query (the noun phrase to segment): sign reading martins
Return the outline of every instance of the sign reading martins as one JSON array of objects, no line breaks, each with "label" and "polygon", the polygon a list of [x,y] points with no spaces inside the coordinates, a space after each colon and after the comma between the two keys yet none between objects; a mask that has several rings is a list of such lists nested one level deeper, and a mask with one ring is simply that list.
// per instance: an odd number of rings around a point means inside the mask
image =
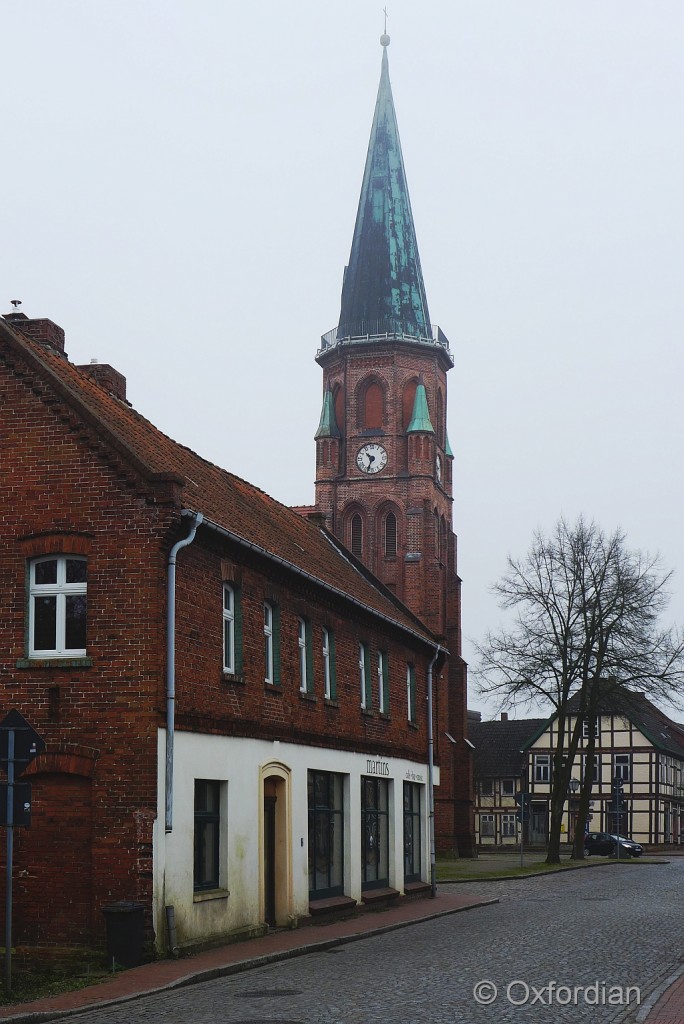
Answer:
[{"label": "sign reading martins", "polygon": [[390,776],[390,763],[380,758],[376,759],[372,759],[368,758],[366,762],[366,771],[368,775],[373,775],[386,777]]}]

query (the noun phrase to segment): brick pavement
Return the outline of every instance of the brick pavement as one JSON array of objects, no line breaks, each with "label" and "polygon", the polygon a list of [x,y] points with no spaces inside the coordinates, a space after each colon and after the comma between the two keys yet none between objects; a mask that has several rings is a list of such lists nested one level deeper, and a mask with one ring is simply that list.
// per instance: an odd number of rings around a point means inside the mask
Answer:
[{"label": "brick pavement", "polygon": [[137,997],[245,971],[271,963],[326,949],[373,935],[377,935],[415,923],[497,903],[498,896],[439,891],[435,899],[426,898],[407,900],[381,911],[368,911],[356,917],[324,924],[309,925],[300,929],[279,931],[254,939],[221,947],[176,960],[160,960],[131,969],[97,985],[28,1003],[0,1007],[0,1020],[9,1024],[50,1020],[84,1010],[120,1003]]}]

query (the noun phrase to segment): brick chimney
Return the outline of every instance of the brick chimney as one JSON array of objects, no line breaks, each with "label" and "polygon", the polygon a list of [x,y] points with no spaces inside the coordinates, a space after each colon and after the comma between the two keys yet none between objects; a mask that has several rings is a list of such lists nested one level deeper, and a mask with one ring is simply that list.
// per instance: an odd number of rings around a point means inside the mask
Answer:
[{"label": "brick chimney", "polygon": [[501,712],[501,721],[503,722],[507,722],[508,720],[508,713],[506,712]]},{"label": "brick chimney", "polygon": [[15,311],[4,315],[3,319],[15,329],[32,339],[50,347],[65,356],[65,331],[52,321],[46,318],[30,319],[23,312]]},{"label": "brick chimney", "polygon": [[93,379],[105,390],[121,400],[126,401],[126,377],[110,365],[91,361],[91,363],[76,367]]}]

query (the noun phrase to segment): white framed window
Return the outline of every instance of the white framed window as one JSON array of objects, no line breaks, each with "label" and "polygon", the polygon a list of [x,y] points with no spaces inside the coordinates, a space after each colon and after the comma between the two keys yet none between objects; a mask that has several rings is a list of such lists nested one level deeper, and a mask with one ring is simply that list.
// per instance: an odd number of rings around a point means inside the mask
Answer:
[{"label": "white framed window", "polygon": [[502,796],[513,796],[515,793],[515,779],[502,779]]},{"label": "white framed window", "polygon": [[495,822],[493,814],[480,814],[480,833],[481,837],[495,837]]},{"label": "white framed window", "polygon": [[273,629],[274,623],[273,606],[268,602],[264,602],[264,660],[265,682],[269,684],[274,684],[274,642]]},{"label": "white framed window", "polygon": [[551,760],[549,754],[534,754],[534,782],[547,783],[550,781],[551,767]]},{"label": "white framed window", "polygon": [[36,559],[30,563],[29,584],[29,656],[38,658],[65,657],[81,657],[86,655],[87,565],[86,558],[69,555],[52,555]]},{"label": "white framed window", "polygon": [[[585,739],[589,738],[590,732],[590,723],[584,719],[582,729],[582,735]],[[599,739],[600,736],[600,721],[597,717],[594,723],[594,736]]]},{"label": "white framed window", "polygon": [[326,699],[333,700],[337,699],[336,669],[335,648],[335,637],[333,631],[324,627],[322,631],[322,644],[324,675],[324,694]]},{"label": "white framed window", "polygon": [[629,782],[631,778],[631,758],[630,754],[614,754],[614,778],[618,778],[625,782]]},{"label": "white framed window", "polygon": [[389,668],[388,653],[385,651],[378,651],[378,693],[379,709],[382,714],[389,714]]},{"label": "white framed window", "polygon": [[482,796],[493,796],[493,780],[490,778],[481,780],[480,785],[480,791]]},{"label": "white framed window", "polygon": [[502,837],[515,837],[517,834],[517,819],[515,813],[503,814],[501,817],[501,833]]},{"label": "white framed window", "polygon": [[307,653],[307,629],[306,622],[301,616],[298,620],[298,646],[299,666],[300,688],[300,692],[308,692]]},{"label": "white framed window", "polygon": [[231,584],[224,584],[223,589],[223,672],[234,674],[236,670],[235,649],[235,592]]},{"label": "white framed window", "polygon": [[416,696],[415,673],[415,667],[410,662],[407,666],[407,710],[408,720],[411,724],[416,722]]},{"label": "white framed window", "polygon": [[368,710],[371,704],[371,697],[367,666],[368,654],[367,644],[359,643],[359,675],[361,702],[361,709]]}]

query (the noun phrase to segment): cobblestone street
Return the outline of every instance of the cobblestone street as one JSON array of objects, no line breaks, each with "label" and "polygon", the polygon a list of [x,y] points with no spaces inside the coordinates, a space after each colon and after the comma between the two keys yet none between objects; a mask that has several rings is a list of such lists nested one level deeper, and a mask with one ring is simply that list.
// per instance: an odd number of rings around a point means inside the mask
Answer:
[{"label": "cobblestone street", "polygon": [[[438,1024],[512,1021],[557,1022],[633,1022],[644,1016],[643,1002],[679,969],[682,956],[682,893],[684,889],[684,857],[665,865],[627,864],[512,881],[469,883],[459,889],[500,897],[499,904],[435,920],[263,968],[72,1017],[83,1024],[262,1024],[317,1024],[389,1022],[393,1024]],[[490,1006],[477,1004],[474,987],[483,980],[495,984],[498,993]],[[632,991],[629,1005],[606,1005],[609,996],[626,998],[629,985],[640,988],[641,1007]],[[483,987],[480,998],[491,998],[494,989]]]}]

